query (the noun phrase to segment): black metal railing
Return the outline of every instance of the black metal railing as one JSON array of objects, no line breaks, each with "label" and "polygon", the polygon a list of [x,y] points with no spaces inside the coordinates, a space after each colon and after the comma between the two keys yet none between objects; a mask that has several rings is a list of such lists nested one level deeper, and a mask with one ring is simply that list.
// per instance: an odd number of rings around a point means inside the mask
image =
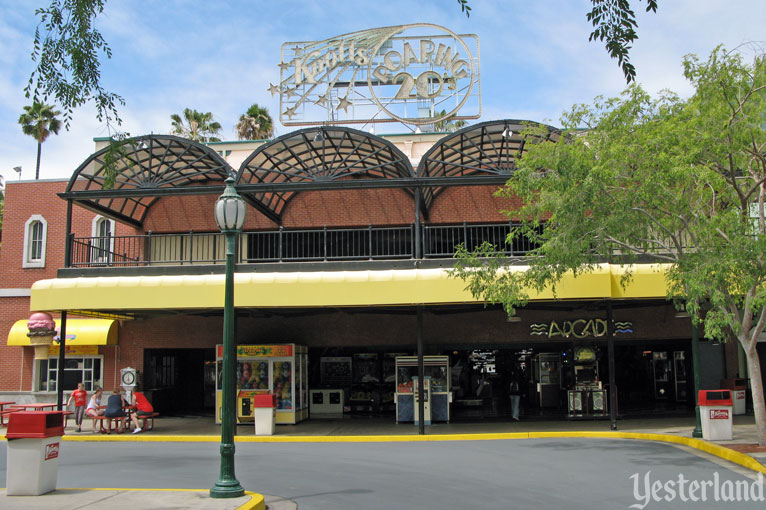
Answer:
[{"label": "black metal railing", "polygon": [[[387,227],[370,226],[359,228],[280,229],[269,231],[243,232],[239,240],[239,263],[356,260],[389,260],[415,258],[415,225]],[[191,232],[176,234],[149,234],[144,235],[76,238],[71,236],[70,267],[80,267],[221,264],[225,262],[225,244],[223,234],[216,232]],[[453,256],[456,245],[463,244],[470,250],[487,241],[508,255],[522,255],[534,248],[527,238],[516,238],[510,246],[505,241],[514,225],[508,223],[490,224],[463,224],[454,225],[422,225],[421,232],[423,258],[445,258]]]}]

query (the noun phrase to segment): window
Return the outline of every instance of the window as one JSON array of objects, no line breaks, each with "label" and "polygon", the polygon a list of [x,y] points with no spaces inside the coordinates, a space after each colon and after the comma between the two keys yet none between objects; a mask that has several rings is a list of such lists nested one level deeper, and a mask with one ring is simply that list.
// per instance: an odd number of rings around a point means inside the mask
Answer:
[{"label": "window", "polygon": [[22,267],[27,268],[41,268],[45,267],[46,246],[47,232],[47,221],[40,215],[34,215],[29,218],[25,224],[25,236],[23,248],[23,258]]},{"label": "window", "polygon": [[93,239],[92,245],[91,262],[107,264],[111,263],[114,246],[114,240],[113,236],[114,228],[114,220],[98,216],[93,219],[92,233]]},{"label": "window", "polygon": [[[65,358],[63,387],[64,391],[71,391],[76,389],[78,383],[82,382],[85,386],[86,391],[91,391],[97,386],[102,386],[102,361],[101,357],[85,357],[81,358]],[[37,384],[36,391],[47,392],[58,392],[57,380],[58,376],[58,358],[50,358],[48,359],[39,361]]]}]

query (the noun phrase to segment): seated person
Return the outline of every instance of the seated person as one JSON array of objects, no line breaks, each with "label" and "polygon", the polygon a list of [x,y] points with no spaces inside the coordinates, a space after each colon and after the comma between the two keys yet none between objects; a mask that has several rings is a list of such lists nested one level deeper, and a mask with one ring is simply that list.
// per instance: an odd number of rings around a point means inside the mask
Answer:
[{"label": "seated person", "polygon": [[[108,418],[124,418],[129,417],[123,408],[127,405],[127,404],[119,389],[115,387],[112,392],[107,401],[107,406],[104,415]],[[141,431],[141,430],[134,412],[129,416],[135,427],[133,434]]]},{"label": "seated person", "polygon": [[138,391],[134,391],[133,394],[132,403],[136,410],[135,416],[136,420],[136,430],[132,433],[137,433],[143,430],[138,426],[137,419],[146,416],[150,416],[154,413],[151,403],[147,399],[144,394]]},{"label": "seated person", "polygon": [[[103,391],[100,387],[96,387],[94,392],[89,401],[85,411],[86,415],[92,418],[104,415],[104,409],[98,409],[101,405],[101,399]],[[97,432],[96,427],[96,421],[94,418],[93,425],[93,433]]]}]

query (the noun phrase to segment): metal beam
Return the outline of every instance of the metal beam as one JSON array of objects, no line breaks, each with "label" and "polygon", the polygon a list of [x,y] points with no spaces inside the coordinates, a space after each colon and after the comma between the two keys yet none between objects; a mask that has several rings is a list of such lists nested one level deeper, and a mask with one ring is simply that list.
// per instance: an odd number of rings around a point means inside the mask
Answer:
[{"label": "metal beam", "polygon": [[[371,189],[464,186],[503,185],[510,177],[506,175],[477,175],[475,176],[449,177],[423,177],[380,179],[362,179],[331,181],[294,182],[241,184],[235,187],[240,194],[257,193],[271,193],[289,191],[309,191],[359,189]],[[57,195],[63,199],[71,199],[81,203],[86,200],[124,198],[134,198],[154,196],[166,196],[220,194],[224,186],[192,186],[181,188],[153,188],[106,190],[95,190],[62,192]]]}]

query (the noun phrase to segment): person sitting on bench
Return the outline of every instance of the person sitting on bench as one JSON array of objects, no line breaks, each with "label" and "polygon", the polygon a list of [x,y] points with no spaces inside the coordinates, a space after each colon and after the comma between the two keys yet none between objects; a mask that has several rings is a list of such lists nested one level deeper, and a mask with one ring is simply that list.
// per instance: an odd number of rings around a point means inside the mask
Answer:
[{"label": "person sitting on bench", "polygon": [[136,421],[136,428],[133,433],[138,433],[142,431],[138,424],[138,419],[145,417],[151,417],[155,414],[152,406],[143,393],[137,390],[133,392],[132,403],[136,410],[133,417]]},{"label": "person sitting on bench", "polygon": [[[104,416],[108,418],[127,418],[128,416],[123,408],[128,405],[127,404],[119,389],[115,387],[112,392],[107,401],[107,405]],[[134,412],[130,417],[135,427],[134,433],[141,431]]]},{"label": "person sitting on bench", "polygon": [[94,418],[93,423],[93,432],[96,433],[97,432],[96,427],[96,417],[104,415],[104,410],[100,409],[103,390],[97,386],[94,392],[89,401],[85,412],[88,417]]}]

